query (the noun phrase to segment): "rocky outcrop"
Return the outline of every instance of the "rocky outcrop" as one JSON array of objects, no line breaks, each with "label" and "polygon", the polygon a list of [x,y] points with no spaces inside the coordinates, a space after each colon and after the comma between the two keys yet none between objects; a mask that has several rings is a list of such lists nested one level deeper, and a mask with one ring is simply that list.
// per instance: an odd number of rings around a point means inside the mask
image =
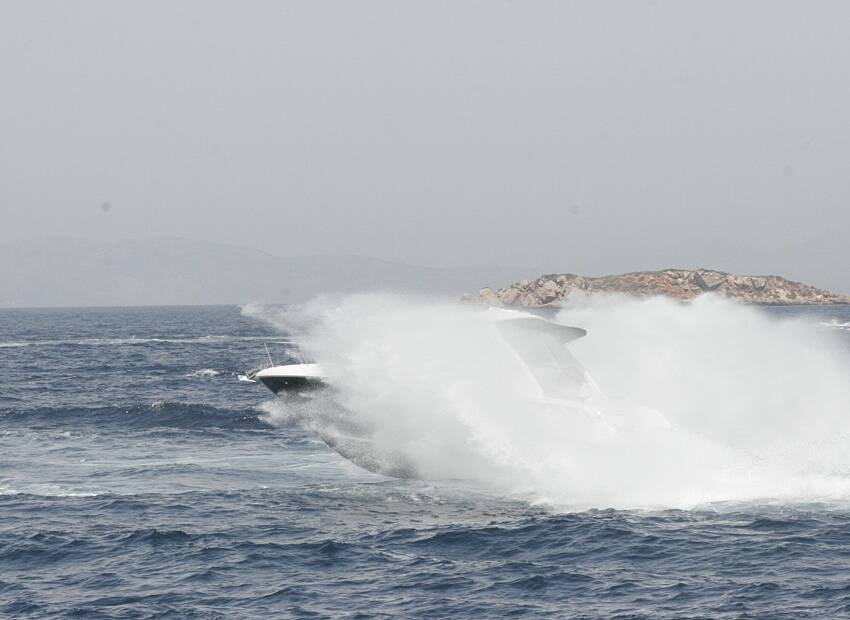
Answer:
[{"label": "rocky outcrop", "polygon": [[600,277],[584,277],[572,274],[545,275],[535,280],[522,280],[507,287],[496,290],[485,288],[465,299],[491,305],[514,306],[542,306],[557,305],[577,292],[588,294],[603,293],[619,293],[641,297],[666,296],[687,302],[704,293],[710,292],[747,303],[769,305],[817,304],[850,304],[850,298],[776,276],[756,276],[738,275],[706,269],[688,270],[670,269],[661,271],[631,273]]}]

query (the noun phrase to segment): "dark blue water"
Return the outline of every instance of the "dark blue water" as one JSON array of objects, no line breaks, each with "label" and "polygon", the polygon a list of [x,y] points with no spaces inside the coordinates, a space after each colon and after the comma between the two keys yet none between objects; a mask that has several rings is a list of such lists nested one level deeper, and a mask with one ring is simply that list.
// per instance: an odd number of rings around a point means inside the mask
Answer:
[{"label": "dark blue water", "polygon": [[[566,515],[499,497],[457,482],[394,481],[359,470],[298,427],[276,427],[265,421],[261,404],[269,399],[261,387],[237,383],[236,373],[264,364],[264,340],[279,362],[287,359],[287,338],[234,307],[0,311],[0,615],[12,618],[495,618],[850,618],[850,511],[826,505],[715,505],[692,511],[635,512],[598,510]],[[809,309],[825,321],[848,322],[848,309]]]}]

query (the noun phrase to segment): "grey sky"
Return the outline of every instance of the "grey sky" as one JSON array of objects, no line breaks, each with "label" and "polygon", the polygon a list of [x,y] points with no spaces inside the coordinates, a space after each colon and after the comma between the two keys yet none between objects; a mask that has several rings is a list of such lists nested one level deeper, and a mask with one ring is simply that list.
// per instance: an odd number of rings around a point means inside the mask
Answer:
[{"label": "grey sky", "polygon": [[523,265],[540,272],[568,271],[593,274],[674,266],[705,266],[743,272],[772,272],[850,292],[850,39],[850,4],[844,1],[458,2],[208,2],[29,2],[0,4],[0,124],[0,239],[63,235],[104,239],[174,236],[238,244],[282,255],[349,253],[430,265],[481,264]]}]

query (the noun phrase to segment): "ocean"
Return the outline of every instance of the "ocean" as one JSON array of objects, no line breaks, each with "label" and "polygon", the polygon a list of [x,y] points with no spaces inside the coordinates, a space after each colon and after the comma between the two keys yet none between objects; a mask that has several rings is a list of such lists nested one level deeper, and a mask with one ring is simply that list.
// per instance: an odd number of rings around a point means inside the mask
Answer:
[{"label": "ocean", "polygon": [[[604,474],[604,494],[588,496],[571,508],[571,470],[563,470],[563,497],[552,500],[553,491],[515,493],[457,475],[431,480],[400,480],[369,473],[346,461],[298,423],[287,418],[263,386],[239,383],[236,374],[267,364],[264,342],[278,364],[294,358],[294,342],[274,323],[236,306],[0,310],[0,616],[12,618],[709,618],[850,618],[850,501],[840,485],[850,470],[829,471],[832,487],[823,482],[823,463],[803,460],[795,472],[817,469],[821,486],[813,492],[746,494],[716,491],[691,503],[669,502],[650,485],[641,494],[658,498],[647,506],[632,505],[642,483],[628,466]],[[838,347],[850,348],[850,307],[787,308],[759,310],[776,320],[801,317]],[[728,383],[766,381],[782,370],[771,367],[772,354],[759,364],[771,374],[729,377]],[[777,430],[751,445],[774,445]],[[758,419],[737,428],[743,433],[766,422]],[[617,497],[618,479],[634,493]],[[708,395],[729,388],[716,378]],[[611,383],[618,368],[601,372]],[[798,407],[788,397],[775,406]],[[835,435],[826,427],[819,438]],[[583,473],[594,484],[592,468]]]}]

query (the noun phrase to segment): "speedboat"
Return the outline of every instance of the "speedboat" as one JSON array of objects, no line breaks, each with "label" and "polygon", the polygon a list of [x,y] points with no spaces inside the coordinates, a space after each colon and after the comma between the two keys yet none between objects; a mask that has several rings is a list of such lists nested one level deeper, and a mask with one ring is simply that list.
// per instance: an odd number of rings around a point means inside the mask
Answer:
[{"label": "speedboat", "polygon": [[245,375],[238,376],[244,382],[260,382],[275,394],[288,393],[298,394],[311,392],[326,387],[325,376],[319,364],[313,363],[298,363],[273,366],[262,369],[249,370]]}]

